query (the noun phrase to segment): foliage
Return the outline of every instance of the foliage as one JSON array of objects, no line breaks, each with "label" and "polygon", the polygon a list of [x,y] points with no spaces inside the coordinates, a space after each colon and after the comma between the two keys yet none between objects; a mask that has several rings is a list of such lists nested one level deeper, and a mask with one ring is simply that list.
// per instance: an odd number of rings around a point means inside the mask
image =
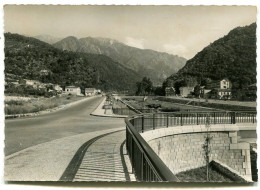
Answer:
[{"label": "foliage", "polygon": [[192,59],[188,60],[183,68],[179,70],[177,74],[174,74],[167,79],[167,81],[172,79],[175,83],[177,93],[180,85],[189,85],[186,83],[190,80],[202,85],[206,85],[212,80],[219,80],[224,78],[228,78],[232,83],[232,96],[238,98],[236,97],[242,96],[243,92],[240,92],[247,86],[251,84],[256,83],[256,23],[251,24],[251,25],[243,27],[239,27],[232,30],[225,36],[217,40],[206,47],[200,52],[195,55]]},{"label": "foliage", "polygon": [[200,86],[198,85],[197,84],[194,88],[194,95],[195,97],[199,97],[200,95]]},{"label": "foliage", "polygon": [[[205,171],[206,167],[199,167],[201,168],[197,168],[182,172],[178,173],[176,176],[183,182],[206,182],[207,180],[207,176]],[[211,182],[232,182],[232,180],[226,176],[217,171],[216,169],[211,166],[210,166],[209,170],[210,172],[209,176],[211,180]]]},{"label": "foliage", "polygon": [[136,84],[137,88],[136,95],[148,95],[152,93],[153,91],[153,84],[149,78],[145,77],[144,77],[141,82],[137,82]]}]

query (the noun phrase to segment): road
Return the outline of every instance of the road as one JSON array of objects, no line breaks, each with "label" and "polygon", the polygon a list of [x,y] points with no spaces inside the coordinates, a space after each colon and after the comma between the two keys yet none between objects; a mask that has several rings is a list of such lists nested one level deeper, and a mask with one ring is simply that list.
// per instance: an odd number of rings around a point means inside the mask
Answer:
[{"label": "road", "polygon": [[99,117],[91,116],[90,114],[101,102],[103,98],[101,97],[93,97],[82,102],[54,112],[38,116],[32,117],[28,117],[6,120],[5,123],[5,155],[7,156],[11,154],[29,147],[61,138],[74,135],[108,129],[122,127],[125,125],[123,119],[117,118],[111,118]]}]

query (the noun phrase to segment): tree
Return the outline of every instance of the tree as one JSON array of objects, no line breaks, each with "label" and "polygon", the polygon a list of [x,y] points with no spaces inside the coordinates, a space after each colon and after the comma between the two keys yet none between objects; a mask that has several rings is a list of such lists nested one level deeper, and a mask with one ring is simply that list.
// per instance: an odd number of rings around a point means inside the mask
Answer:
[{"label": "tree", "polygon": [[210,117],[207,113],[206,120],[205,128],[206,127],[207,128],[206,137],[204,142],[203,147],[205,153],[206,169],[207,177],[207,181],[210,181],[209,176],[209,162],[210,158],[209,160],[210,154],[210,142],[212,138],[212,136],[211,138],[209,134],[210,122]]},{"label": "tree", "polygon": [[153,89],[153,85],[150,79],[146,77],[144,77],[141,82],[138,82],[136,83],[137,87],[136,95],[148,95],[152,93]]},{"label": "tree", "polygon": [[199,97],[200,95],[200,85],[196,85],[194,88],[194,93],[195,97]]}]

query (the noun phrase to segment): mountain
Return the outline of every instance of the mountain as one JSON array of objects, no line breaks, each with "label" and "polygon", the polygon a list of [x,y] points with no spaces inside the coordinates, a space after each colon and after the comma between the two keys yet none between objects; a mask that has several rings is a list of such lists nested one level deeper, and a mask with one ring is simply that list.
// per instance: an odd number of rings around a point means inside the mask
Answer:
[{"label": "mountain", "polygon": [[101,88],[103,90],[124,90],[135,91],[136,83],[137,81],[141,80],[141,76],[135,72],[118,63],[115,62],[110,58],[104,55],[97,55],[82,53],[78,53],[60,50],[46,43],[31,37],[27,37],[17,34],[5,33],[5,74],[9,76],[12,75],[19,79],[29,79],[38,80],[45,83],[55,83],[63,86],[70,85],[75,85],[82,88],[91,87]]},{"label": "mountain", "polygon": [[106,38],[95,38],[89,37],[78,39],[76,37],[70,36],[54,44],[54,47],[65,50],[76,52],[88,53],[95,54],[102,54],[111,57],[115,61],[120,63],[128,68],[133,70],[143,76],[147,76],[155,83],[162,82],[168,76],[173,73],[176,73],[179,69],[183,67],[186,62],[186,59],[178,56],[146,49],[141,49],[129,46],[126,45],[118,41]]},{"label": "mountain", "polygon": [[38,35],[33,37],[41,41],[45,42],[49,44],[53,44],[61,40],[63,38],[59,38],[49,35]]},{"label": "mountain", "polygon": [[215,41],[198,53],[191,59],[187,61],[186,65],[175,74],[169,77],[166,81],[175,81],[187,83],[190,81],[196,82],[205,85],[208,81],[213,80],[217,80],[227,78],[232,81],[232,88],[234,91],[238,91],[246,87],[251,84],[256,83],[256,23],[251,24],[251,25],[243,27],[238,27],[232,30],[225,36]]}]

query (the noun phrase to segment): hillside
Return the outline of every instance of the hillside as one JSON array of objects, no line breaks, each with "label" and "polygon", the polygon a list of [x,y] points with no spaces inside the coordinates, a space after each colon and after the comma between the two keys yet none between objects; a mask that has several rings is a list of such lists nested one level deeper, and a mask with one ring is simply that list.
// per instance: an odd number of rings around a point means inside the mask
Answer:
[{"label": "hillside", "polygon": [[81,87],[82,89],[86,87],[95,87],[100,88],[103,90],[124,90],[128,89],[134,92],[135,88],[135,83],[142,78],[136,73],[120,64],[115,62],[109,57],[102,55],[83,54],[59,50],[48,44],[31,37],[27,37],[16,34],[6,33],[5,36],[5,74],[9,76],[16,76],[16,79],[32,79],[47,83],[55,83],[63,86],[70,85],[76,85]]},{"label": "hillside", "polygon": [[168,78],[167,81],[176,81],[185,83],[189,83],[189,81],[200,83],[203,85],[206,85],[207,81],[213,80],[217,80],[221,79],[226,78],[230,79],[232,83],[232,88],[235,93],[240,90],[251,84],[256,83],[256,24],[254,23],[250,25],[243,27],[238,27],[232,30],[225,36],[217,40],[206,47],[202,51],[198,53],[191,59],[187,61],[186,65],[175,74]]},{"label": "hillside", "polygon": [[151,50],[135,48],[124,44],[115,40],[104,38],[93,38],[89,37],[78,39],[76,37],[70,36],[54,44],[54,47],[65,50],[76,52],[88,53],[97,54],[102,54],[111,57],[115,61],[120,63],[128,68],[133,70],[143,76],[147,76],[155,83],[161,82],[173,73],[175,73],[185,65],[186,59],[177,56]]}]

